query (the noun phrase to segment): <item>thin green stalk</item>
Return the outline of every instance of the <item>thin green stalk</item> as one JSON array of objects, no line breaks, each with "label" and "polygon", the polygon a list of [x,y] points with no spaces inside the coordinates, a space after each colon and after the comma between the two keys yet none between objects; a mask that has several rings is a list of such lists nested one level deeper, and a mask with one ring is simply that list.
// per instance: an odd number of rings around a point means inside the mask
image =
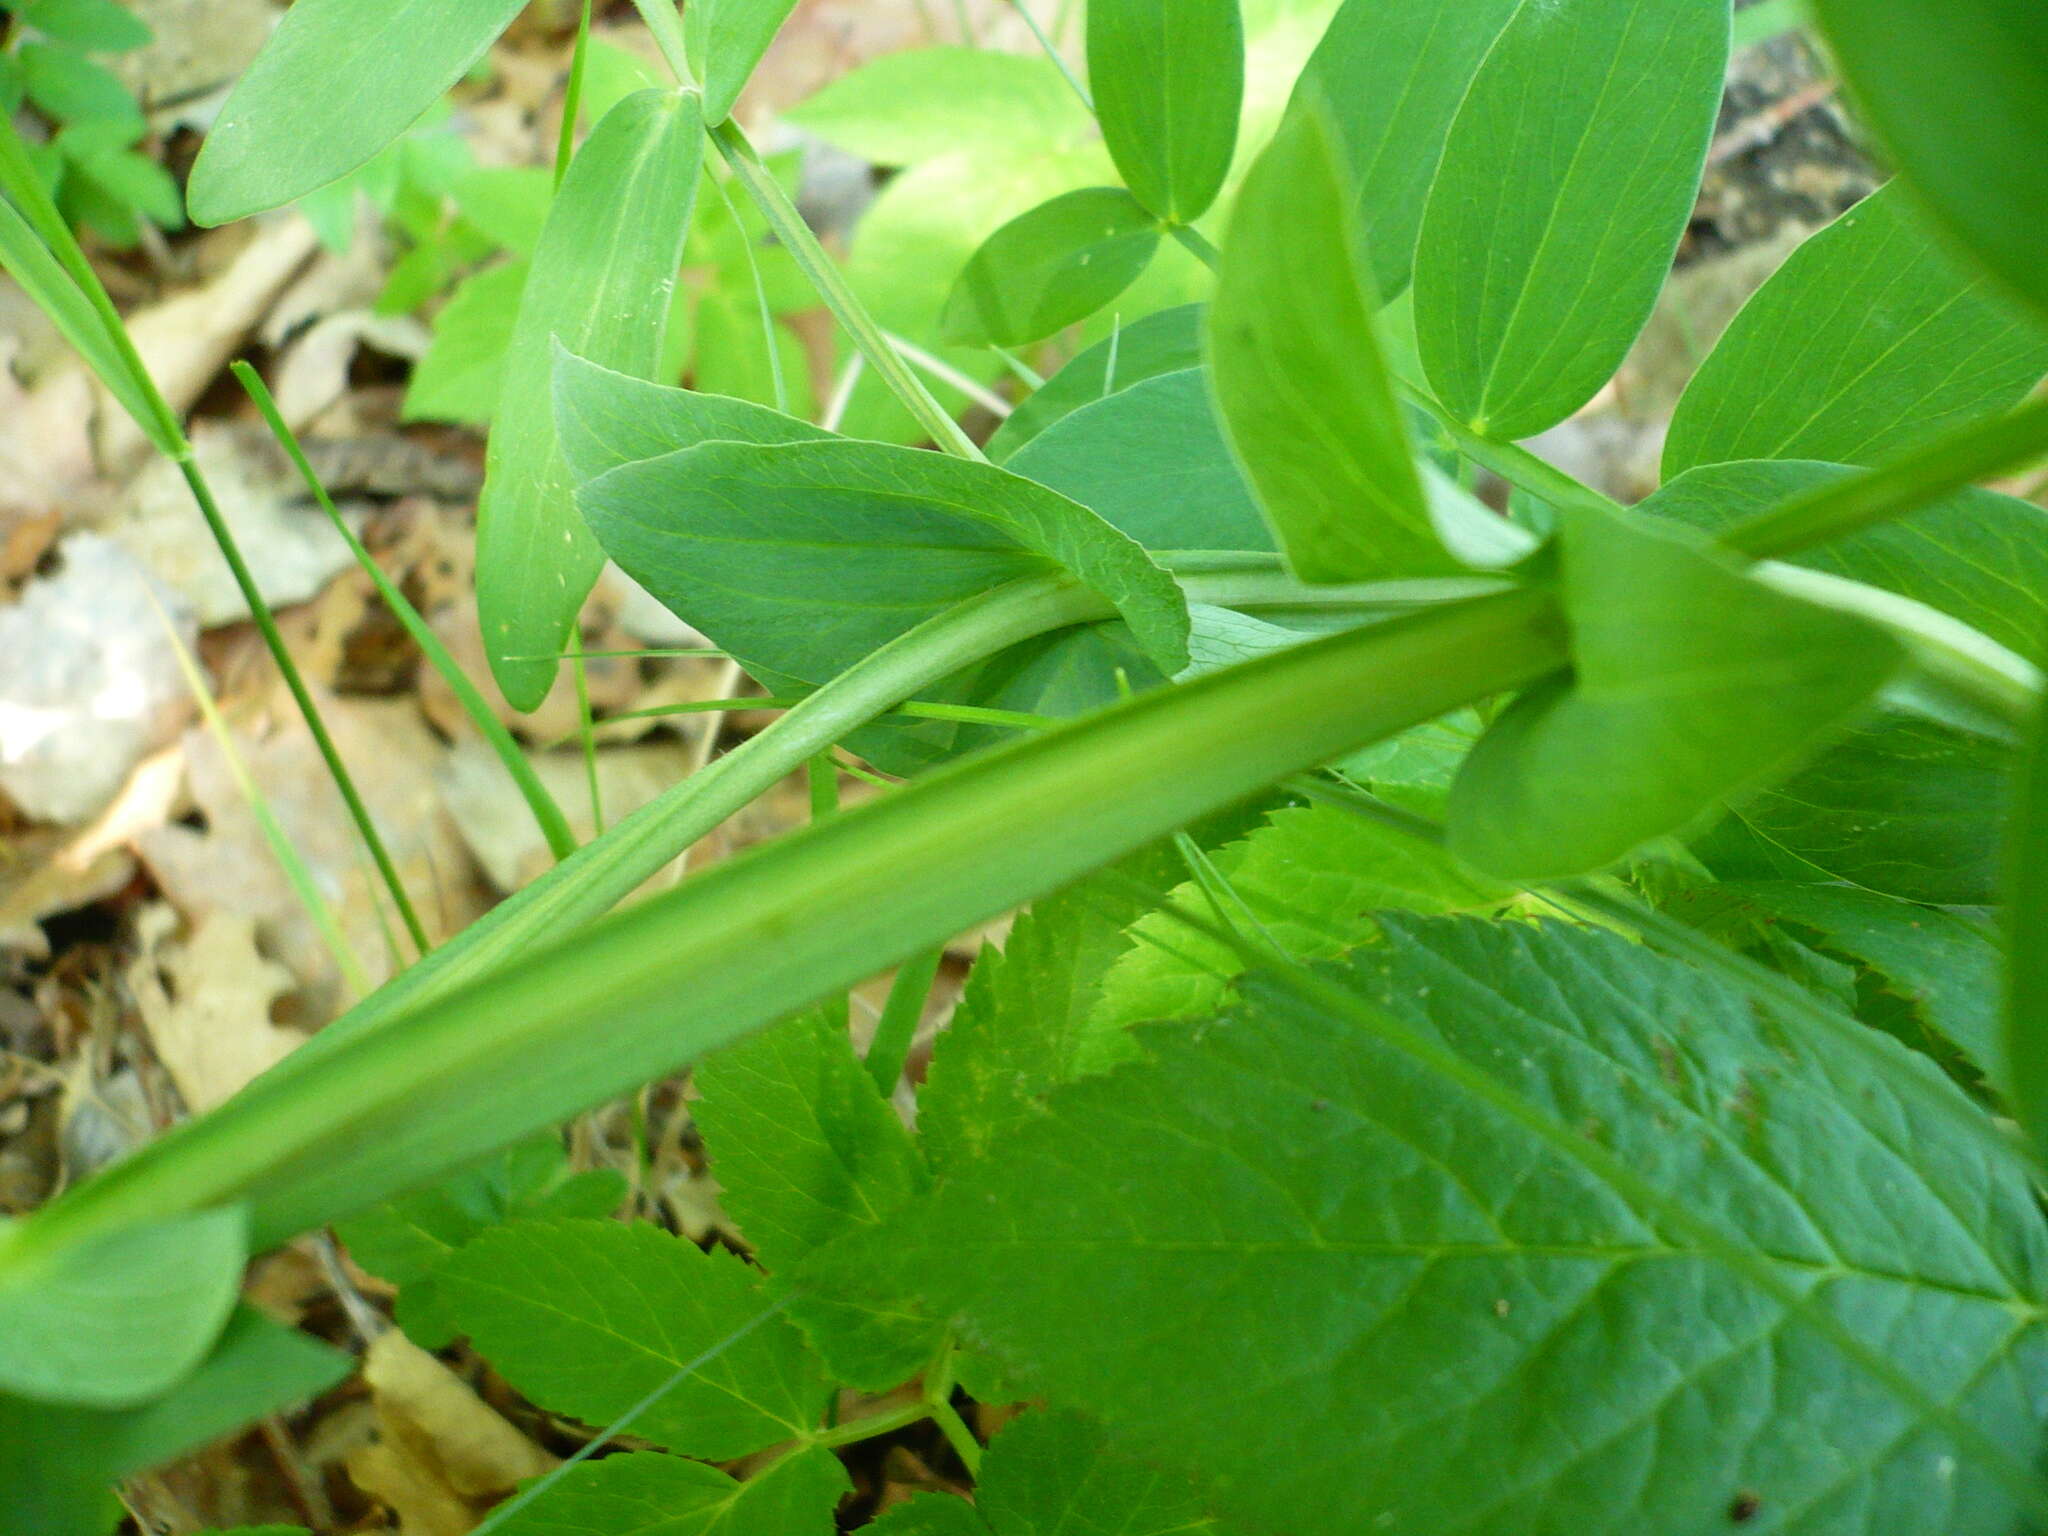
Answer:
[{"label": "thin green stalk", "polygon": [[800,1442],[798,1449],[819,1448],[836,1448],[858,1443],[903,1429],[932,1417],[930,1408],[923,1401],[894,1410],[865,1416],[819,1432]]},{"label": "thin green stalk", "polygon": [[566,817],[503,722],[413,604],[383,570],[340,513],[260,376],[248,363],[237,360],[231,368],[314,498],[392,613],[432,667],[448,685],[469,719],[492,748],[520,791],[554,857],[559,860],[574,852],[578,844]]},{"label": "thin green stalk", "polygon": [[582,651],[581,630],[578,624],[571,631],[571,655],[578,708],[578,732],[594,829],[598,836],[606,830],[597,756],[594,715],[592,710],[586,663]]},{"label": "thin green stalk", "polygon": [[1509,483],[1557,507],[1579,506],[1609,512],[1619,510],[1616,502],[1522,447],[1484,437],[1459,420],[1426,390],[1404,380],[1397,383],[1403,397],[1426,413],[1444,429],[1459,452]]},{"label": "thin green stalk", "polygon": [[1895,518],[1986,479],[2021,470],[2048,453],[2048,396],[2043,396],[2004,416],[1951,431],[1895,462],[1816,489],[1737,524],[1718,535],[1722,544],[1755,558],[1783,558]]},{"label": "thin green stalk", "polygon": [[1075,73],[1062,52],[1047,34],[1029,7],[1028,0],[1012,0],[1012,4],[1023,19],[1047,58],[1053,63],[1086,110],[1093,116],[1096,110],[1091,94]]},{"label": "thin green stalk", "polygon": [[1168,234],[1199,260],[1213,273],[1219,271],[1221,266],[1221,252],[1202,232],[1191,225],[1179,223],[1171,223],[1166,226]]},{"label": "thin green stalk", "polygon": [[698,85],[688,59],[684,34],[676,6],[668,0],[632,0],[658,48],[680,85],[693,89]]},{"label": "thin green stalk", "polygon": [[914,957],[898,969],[864,1060],[870,1076],[885,1098],[892,1096],[903,1074],[928,997],[946,953],[942,945]]},{"label": "thin green stalk", "polygon": [[581,8],[564,98],[563,115],[553,170],[554,187],[558,190],[573,158],[578,120],[584,88],[591,37],[593,0],[583,0]]},{"label": "thin green stalk", "polygon": [[752,240],[745,237],[744,224],[738,207],[724,181],[713,178],[713,182],[735,226],[742,234],[741,245],[748,263],[762,331],[764,350],[770,373],[775,408],[785,416],[791,413],[788,388],[773,314],[768,297],[763,273]]},{"label": "thin green stalk", "polygon": [[1035,392],[1045,387],[1046,378],[1009,350],[992,344],[990,350],[1002,361],[1012,374],[1027,389]]},{"label": "thin green stalk", "polygon": [[[1054,728],[1063,723],[1060,718],[991,708],[907,700],[886,713],[907,718],[975,724],[1014,729],[1041,730]],[[619,722],[705,713],[719,714],[740,710],[786,711],[801,706],[807,696],[765,697],[736,697],[684,702],[625,712],[609,718]]]},{"label": "thin green stalk", "polygon": [[867,361],[940,448],[958,457],[985,461],[985,456],[926,388],[888,340],[735,121],[729,119],[708,131],[713,141],[782,244],[788,250]]},{"label": "thin green stalk", "polygon": [[970,1474],[979,1477],[982,1459],[982,1447],[948,1400],[930,1403],[930,1415]]}]

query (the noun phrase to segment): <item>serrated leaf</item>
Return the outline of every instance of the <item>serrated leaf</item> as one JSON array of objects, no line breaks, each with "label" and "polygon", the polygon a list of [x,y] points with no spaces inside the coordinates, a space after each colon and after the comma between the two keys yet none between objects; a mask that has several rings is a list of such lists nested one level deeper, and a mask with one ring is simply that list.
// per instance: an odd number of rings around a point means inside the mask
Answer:
[{"label": "serrated leaf", "polygon": [[1235,154],[1245,87],[1246,43],[1238,0],[1092,0],[1087,17],[1087,58],[1096,110],[1108,148],[1133,196],[1159,218],[1187,225],[1202,216],[1220,193]]},{"label": "serrated leaf", "polygon": [[114,1410],[59,1407],[0,1394],[0,1486],[9,1530],[46,1536],[98,1536],[113,1528],[120,1509],[110,1495],[115,1481],[187,1454],[261,1416],[288,1409],[338,1383],[353,1368],[350,1357],[243,1306],[232,1315],[204,1363],[161,1398],[142,1407]]},{"label": "serrated leaf", "polygon": [[1463,0],[1455,5],[1389,6],[1382,0],[1348,0],[1337,12],[1301,77],[1292,111],[1328,109],[1347,161],[1356,173],[1352,206],[1381,299],[1391,299],[1409,285],[1425,205],[1453,118],[1486,54],[1521,0]]},{"label": "serrated leaf", "polygon": [[2004,812],[2011,785],[2013,755],[2009,748],[1936,720],[1889,710],[1855,729],[1798,773],[1737,803],[1739,820],[1781,856],[1786,878],[1833,878],[1903,899],[1941,905],[1985,905],[1997,900]]},{"label": "serrated leaf", "polygon": [[1110,337],[1085,349],[1021,404],[990,439],[985,451],[998,463],[1006,462],[1046,429],[1081,408],[1153,377],[1199,367],[1203,361],[1203,306],[1189,304],[1147,316],[1127,326],[1118,326]]},{"label": "serrated leaf", "polygon": [[941,320],[943,337],[951,344],[1017,346],[1038,341],[1091,316],[1117,298],[1144,272],[1158,250],[1161,238],[1157,219],[1122,188],[1086,188],[1060,195],[1011,221],[984,242],[955,283]]},{"label": "serrated leaf", "polygon": [[1599,869],[1653,839],[1682,831],[1729,797],[1783,776],[1854,719],[1901,664],[1897,643],[1865,621],[1786,596],[1755,582],[1736,561],[1691,532],[1666,523],[1572,508],[1560,510],[1560,593],[1573,633],[1573,673],[1531,688],[1498,717],[1463,764],[1449,804],[1450,848],[1476,868],[1514,881],[1544,879]]},{"label": "serrated leaf", "polygon": [[914,166],[942,156],[961,154],[971,157],[1077,142],[1090,133],[1090,119],[1051,63],[1040,56],[942,46],[888,54],[836,80],[782,116],[793,125],[840,148],[885,166]]},{"label": "serrated leaf", "polygon": [[1046,427],[1008,458],[1007,467],[1089,508],[1152,551],[1271,551],[1275,542],[1219,424],[1206,369],[1190,368],[1149,377],[1074,409]]},{"label": "serrated leaf", "polygon": [[[2048,511],[2012,496],[1972,489],[1917,508],[1911,516],[1881,523],[1797,554],[1796,563],[1893,591],[1949,614],[2036,663],[2048,662]],[[1851,477],[1849,468],[1812,462],[1722,464],[1689,472],[1641,503],[1637,508],[1714,534],[1796,497]]]},{"label": "serrated leaf", "polygon": [[519,1219],[601,1217],[617,1209],[627,1193],[622,1177],[607,1169],[573,1174],[558,1138],[551,1134],[512,1146],[448,1179],[338,1224],[336,1230],[356,1264],[399,1289],[396,1316],[410,1338],[425,1348],[442,1348],[460,1332],[439,1286],[439,1273],[462,1246],[495,1226]]},{"label": "serrated leaf", "polygon": [[406,421],[440,421],[487,427],[497,411],[505,369],[530,268],[525,260],[513,260],[465,277],[433,320],[432,340],[413,370],[404,399],[403,416]]},{"label": "serrated leaf", "polygon": [[149,26],[128,9],[112,0],[34,0],[17,10],[21,25],[74,47],[97,53],[122,53],[149,45],[155,35]]},{"label": "serrated leaf", "polygon": [[1933,10],[1909,0],[1815,0],[1814,13],[1862,109],[1881,135],[1909,183],[1957,240],[2014,291],[2048,316],[2048,269],[2040,260],[2039,231],[2048,220],[2048,167],[2040,148],[2048,139],[2048,27],[2033,0],[1957,0]]},{"label": "serrated leaf", "polygon": [[1297,114],[1255,164],[1233,212],[1210,322],[1211,369],[1224,428],[1295,575],[1322,584],[1460,570],[1437,537],[1414,462],[1408,431],[1373,329],[1373,291],[1350,211],[1348,184],[1321,112]]},{"label": "serrated leaf", "polygon": [[201,225],[219,225],[285,205],[361,167],[405,133],[476,63],[521,9],[525,0],[468,0],[456,6],[441,0],[302,0],[289,9],[265,48],[234,89],[202,147],[189,188],[192,218]]},{"label": "serrated leaf", "polygon": [[507,359],[479,512],[477,582],[479,614],[494,675],[508,702],[523,710],[538,707],[552,684],[571,626],[603,564],[603,553],[578,516],[572,484],[557,445],[550,386],[556,345],[628,374],[650,375],[657,365],[698,178],[703,139],[694,95],[652,91],[630,97],[609,113],[574,159],[556,198],[529,276]]},{"label": "serrated leaf", "polygon": [[1520,1536],[1724,1529],[1738,1499],[1786,1532],[1884,1531],[1887,1536],[1998,1536],[2018,1520],[2008,1494],[1950,1428],[1961,1417],[2021,1467],[2031,1461],[2041,1418],[2032,1386],[2048,1363],[2041,1298],[2048,1244],[2022,1174],[1947,1134],[1931,1100],[1973,1114],[1929,1064],[1879,1040],[1880,1066],[1784,1034],[1741,993],[1614,936],[1552,926],[1390,921],[1390,942],[1317,979],[1260,981],[1243,1007],[1208,1029],[1154,1034],[1155,1063],[1061,1090],[1053,1112],[900,1223],[896,1261],[1057,1401],[1094,1411],[1137,1449],[1202,1471],[1223,1511],[1267,1530],[1515,1531]]},{"label": "serrated leaf", "polygon": [[970,1503],[959,1497],[941,1494],[917,1494],[886,1511],[883,1515],[859,1530],[872,1536],[987,1536],[988,1527]]},{"label": "serrated leaf", "polygon": [[450,1258],[439,1273],[447,1311],[492,1365],[528,1397],[549,1408],[602,1427],[680,1375],[681,1379],[634,1420],[633,1432],[682,1454],[726,1461],[808,1433],[816,1426],[829,1385],[792,1327],[779,1317],[760,1318],[771,1306],[756,1271],[728,1252],[707,1252],[644,1222],[556,1221],[520,1223],[488,1231]]},{"label": "serrated leaf", "polygon": [[[1442,849],[1340,810],[1319,806],[1276,811],[1266,826],[1218,854],[1213,863],[1228,891],[1221,912],[1197,880],[1186,880],[1170,894],[1171,905],[1297,960],[1319,959],[1343,953],[1378,936],[1377,911],[1396,910],[1438,914],[1495,909],[1515,892],[1464,867]],[[1131,1025],[1149,1021],[1202,1018],[1221,1007],[1247,966],[1239,952],[1164,912],[1147,915],[1130,929],[1130,944],[1103,981],[1090,1029],[1122,1041]]]},{"label": "serrated leaf", "polygon": [[0,1229],[0,1391],[49,1402],[101,1409],[128,1408],[161,1396],[194,1370],[212,1349],[237,1301],[247,1250],[247,1214],[239,1207],[223,1207],[162,1222],[132,1225],[45,1256],[22,1249],[19,1234]]},{"label": "serrated leaf", "polygon": [[1690,383],[1673,420],[1662,463],[1667,480],[1699,466],[1749,460],[1811,460],[1869,466],[1943,432],[1999,413],[2021,400],[2048,370],[2048,330],[1941,246],[1906,203],[1904,189],[1892,185],[1854,208],[1802,245],[1742,310]]},{"label": "serrated leaf", "polygon": [[538,1499],[504,1518],[493,1530],[503,1536],[769,1536],[834,1536],[833,1509],[852,1486],[838,1460],[827,1450],[812,1448],[780,1461],[742,1483],[713,1468],[656,1454],[631,1454],[587,1462],[569,1470]]},{"label": "serrated leaf", "polygon": [[707,126],[715,126],[730,117],[736,100],[795,5],[797,0],[697,0],[684,11],[684,32],[688,59],[704,90],[704,115]]},{"label": "serrated leaf", "polygon": [[1504,440],[1533,436],[1567,419],[1613,376],[1652,312],[1689,219],[1718,111],[1729,45],[1728,0],[1525,0],[1486,58],[1451,127],[1420,231],[1416,260],[1416,317],[1422,360],[1440,400],[1482,435]]}]

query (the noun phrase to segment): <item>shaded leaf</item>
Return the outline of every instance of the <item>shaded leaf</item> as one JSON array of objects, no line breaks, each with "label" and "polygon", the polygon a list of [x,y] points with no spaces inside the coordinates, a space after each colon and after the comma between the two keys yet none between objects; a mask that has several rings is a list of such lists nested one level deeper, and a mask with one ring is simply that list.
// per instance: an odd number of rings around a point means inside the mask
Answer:
[{"label": "shaded leaf", "polygon": [[977,1482],[974,1508],[996,1536],[1062,1536],[1077,1529],[1103,1532],[1105,1536],[1196,1536],[1213,1530],[1184,1475],[1160,1471],[1114,1448],[1100,1426],[1075,1413],[1034,1410],[1012,1421],[989,1444]]},{"label": "shaded leaf", "polygon": [[984,242],[955,283],[942,319],[943,338],[952,344],[1015,346],[1037,341],[1089,317],[1118,297],[1142,274],[1159,248],[1158,221],[1122,188],[1089,188],[1063,194],[1013,220]]},{"label": "shaded leaf", "polygon": [[1245,88],[1245,34],[1238,0],[1092,0],[1087,16],[1087,56],[1096,109],[1110,153],[1133,196],[1159,218],[1187,225],[1202,216],[1219,195],[1234,157]]},{"label": "shaded leaf", "polygon": [[1203,361],[1203,305],[1182,305],[1117,328],[1109,338],[1088,347],[1017,407],[985,446],[991,459],[1004,463],[1050,426],[1082,407],[1157,376],[1199,367]]},{"label": "shaded leaf", "polygon": [[715,1536],[834,1536],[833,1510],[851,1485],[838,1460],[827,1450],[811,1448],[779,1462],[743,1483],[702,1464],[647,1453],[615,1456],[574,1466],[536,1501],[506,1517],[495,1529],[504,1536]]}]

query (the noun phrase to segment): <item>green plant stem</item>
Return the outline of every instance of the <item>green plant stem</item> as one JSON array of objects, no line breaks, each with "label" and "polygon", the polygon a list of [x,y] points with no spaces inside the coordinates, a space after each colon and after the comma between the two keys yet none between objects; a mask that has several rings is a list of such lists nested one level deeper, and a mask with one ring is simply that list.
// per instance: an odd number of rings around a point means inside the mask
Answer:
[{"label": "green plant stem", "polygon": [[577,125],[584,89],[592,27],[593,0],[583,0],[580,12],[564,99],[562,121],[553,171],[554,186],[558,191],[573,158]]},{"label": "green plant stem", "polygon": [[1895,518],[1986,479],[2021,470],[2048,453],[2048,397],[2044,395],[2005,416],[1952,431],[1892,464],[1822,486],[1722,531],[1720,542],[1755,559],[1783,558]]},{"label": "green plant stem", "polygon": [[979,1477],[983,1448],[950,1402],[942,1400],[929,1404],[930,1416],[937,1425],[970,1474]]},{"label": "green plant stem", "polygon": [[1171,223],[1166,226],[1167,233],[1200,261],[1213,273],[1219,271],[1221,266],[1221,252],[1202,232],[1191,225],[1179,223]]},{"label": "green plant stem", "polygon": [[946,952],[942,945],[915,956],[898,969],[864,1060],[869,1074],[884,1098],[892,1097],[903,1074],[928,997]]},{"label": "green plant stem", "polygon": [[869,313],[735,121],[730,119],[709,130],[712,140],[775,233],[867,361],[940,448],[958,457],[985,461],[985,456],[918,378]]},{"label": "green plant stem", "polygon": [[471,722],[489,744],[520,791],[554,857],[559,860],[574,852],[578,844],[566,817],[507,728],[428,623],[368,551],[340,513],[260,376],[248,363],[238,360],[230,367],[313,496],[391,612],[435,671],[448,685]]},{"label": "green plant stem", "polygon": [[1564,624],[1546,593],[1517,590],[1337,633],[1130,702],[938,772],[869,805],[717,865],[682,886],[575,934],[556,924],[527,935],[511,965],[450,991],[444,969],[431,1001],[416,987],[399,1027],[326,1032],[220,1109],[184,1124],[11,1229],[0,1269],[32,1274],[54,1246],[220,1204],[246,1204],[255,1248],[336,1219],[638,1085],[1022,902],[1033,899],[1262,786],[1548,673],[1565,661]]},{"label": "green plant stem", "polygon": [[891,1411],[865,1416],[822,1431],[800,1443],[796,1450],[815,1448],[836,1448],[858,1443],[903,1429],[932,1417],[932,1411],[926,1403],[920,1402]]},{"label": "green plant stem", "polygon": [[571,659],[578,709],[578,733],[585,772],[587,792],[595,835],[603,835],[605,824],[595,733],[595,721],[591,703],[586,662],[583,653],[580,623],[571,629]]}]

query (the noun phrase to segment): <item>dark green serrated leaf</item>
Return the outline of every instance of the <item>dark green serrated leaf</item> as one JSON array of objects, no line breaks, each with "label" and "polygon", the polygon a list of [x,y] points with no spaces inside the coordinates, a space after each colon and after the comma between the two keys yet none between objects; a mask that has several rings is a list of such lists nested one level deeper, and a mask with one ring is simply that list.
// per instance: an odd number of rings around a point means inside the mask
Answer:
[{"label": "dark green serrated leaf", "polygon": [[741,92],[794,6],[797,0],[697,0],[684,10],[684,32],[688,59],[704,89],[704,122],[712,127],[728,119]]},{"label": "dark green serrated leaf", "polygon": [[540,706],[552,684],[570,629],[604,562],[603,553],[578,515],[572,482],[557,443],[551,387],[556,344],[627,374],[649,375],[657,366],[698,179],[703,139],[695,95],[655,92],[628,97],[608,114],[570,164],[532,264],[507,357],[478,519],[477,594],[481,622],[494,675],[508,702],[526,711]]},{"label": "dark green serrated leaf", "polygon": [[1389,6],[1382,0],[1347,0],[1333,19],[1297,85],[1295,112],[1317,104],[1328,110],[1356,180],[1352,204],[1381,299],[1391,299],[1409,285],[1426,200],[1454,117],[1486,54],[1519,5],[1521,0],[1465,0],[1455,4]]},{"label": "dark green serrated leaf", "polygon": [[1245,34],[1238,0],[1093,0],[1087,15],[1087,56],[1096,109],[1111,156],[1135,198],[1161,219],[1190,224],[1206,212],[1221,190],[1235,154],[1245,83]]},{"label": "dark green serrated leaf", "polygon": [[1482,435],[1505,440],[1533,436],[1569,417],[1613,376],[1651,314],[1690,216],[1722,93],[1730,30],[1728,0],[1524,0],[1479,71],[1451,127],[1420,231],[1416,260],[1416,317],[1422,359],[1440,400]]},{"label": "dark green serrated leaf", "polygon": [[1560,510],[1560,591],[1573,633],[1574,672],[1530,689],[1495,721],[1460,770],[1449,803],[1450,847],[1474,867],[1514,881],[1544,879],[1599,869],[1655,838],[1680,832],[1728,798],[1787,773],[1853,720],[1897,670],[1902,657],[1896,642],[1865,621],[1780,594],[1748,577],[1741,564],[1690,531],[1665,523],[1574,508]]},{"label": "dark green serrated leaf", "polygon": [[575,1466],[531,1504],[509,1515],[493,1530],[503,1536],[834,1536],[833,1508],[852,1486],[838,1460],[827,1450],[814,1448],[797,1453],[743,1483],[702,1464],[649,1454],[615,1456]]},{"label": "dark green serrated leaf", "polygon": [[2025,396],[2048,370],[2048,330],[1941,246],[1906,203],[1904,190],[1893,185],[1862,203],[1802,245],[1744,308],[1694,377],[1676,411],[1662,461],[1666,480],[1700,466],[1750,460],[1807,460],[1867,466],[1911,448],[1942,432],[2004,411]]},{"label": "dark green serrated leaf", "polygon": [[192,218],[202,225],[219,225],[285,205],[361,167],[407,131],[476,63],[523,6],[524,0],[468,0],[456,6],[441,0],[298,0],[229,97],[202,148],[190,185]]},{"label": "dark green serrated leaf", "polygon": [[993,461],[1003,464],[1053,424],[1081,408],[1151,378],[1200,366],[1203,360],[1203,305],[1182,305],[1117,328],[1111,337],[1084,350],[1020,405],[991,438],[985,449]]},{"label": "dark green serrated leaf", "polygon": [[1201,1536],[1216,1529],[1199,1504],[1188,1476],[1160,1470],[1116,1449],[1100,1426],[1075,1413],[1034,1410],[1011,1422],[989,1445],[977,1482],[975,1507],[995,1536],[1062,1536],[1078,1529],[1110,1536]]},{"label": "dark green serrated leaf", "polygon": [[1268,1531],[1513,1531],[1519,1536],[1725,1529],[1738,1502],[1783,1532],[2001,1536],[2019,1521],[1944,1405],[2019,1465],[2036,1447],[2048,1243],[2022,1174],[1943,1133],[1927,1099],[1961,1100],[1929,1064],[1879,1040],[1882,1067],[1784,1034],[1737,991],[1613,936],[1552,926],[1389,921],[1390,943],[1322,976],[1256,982],[1245,1006],[1209,1028],[1154,1034],[1156,1063],[1060,1090],[1050,1119],[1029,1126],[891,1233],[900,1264],[1055,1400],[1099,1414],[1137,1449],[1201,1471],[1223,1513]]},{"label": "dark green serrated leaf", "polygon": [[866,1536],[988,1536],[988,1526],[977,1513],[974,1505],[959,1497],[941,1494],[917,1494],[886,1511],[880,1518],[859,1529]]},{"label": "dark green serrated leaf", "polygon": [[1063,194],[1005,224],[980,247],[954,285],[941,320],[943,339],[952,344],[1016,346],[1038,341],[1093,315],[1121,295],[1149,266],[1161,242],[1158,220],[1122,188],[1089,188]]},{"label": "dark green serrated leaf", "polygon": [[[2048,655],[2048,512],[2029,502],[1987,491],[1969,490],[1919,508],[1908,517],[1886,522],[1800,553],[1796,563],[1893,591],[1952,615],[2019,654],[2042,664]],[[1815,463],[1781,462],[1718,465],[1689,472],[1640,504],[1640,509],[1714,534],[1795,497],[1850,477],[1850,468]]]},{"label": "dark green serrated leaf", "polygon": [[2048,221],[2048,74],[2048,20],[2033,0],[1958,0],[1933,8],[1908,0],[1815,0],[1814,12],[1863,110],[1874,123],[1909,183],[1966,249],[2043,314],[2048,316],[2048,265],[2041,260],[2039,232]]},{"label": "dark green serrated leaf", "polygon": [[[649,1224],[554,1220],[498,1227],[468,1244],[442,1267],[439,1280],[449,1313],[493,1366],[534,1402],[601,1427],[672,1381],[676,1383],[634,1420],[634,1433],[681,1453],[716,1460],[735,1458],[808,1433],[815,1427],[830,1387],[793,1328],[781,1318],[759,1319],[770,1306],[757,1272],[729,1252],[706,1252]],[[701,1357],[747,1329],[712,1359]]]},{"label": "dark green serrated leaf", "polygon": [[2022,1123],[2038,1144],[2048,1144],[2048,707],[2043,707],[2030,745],[2028,764],[2020,785],[2007,853],[2008,944],[2009,964],[2003,1038],[2014,1102]]},{"label": "dark green serrated leaf", "polygon": [[17,10],[21,25],[57,40],[91,52],[124,53],[148,45],[155,37],[150,27],[128,9],[112,0],[34,0]]},{"label": "dark green serrated leaf", "polygon": [[1297,113],[1254,166],[1233,212],[1210,323],[1211,365],[1222,424],[1292,569],[1305,581],[1330,583],[1384,577],[1438,574],[1461,569],[1436,536],[1403,416],[1375,337],[1373,292],[1351,217],[1348,183],[1322,113]]},{"label": "dark green serrated leaf", "polygon": [[1189,368],[1148,378],[1073,410],[1045,428],[1009,458],[1007,467],[1086,506],[1152,551],[1270,551],[1275,542],[1219,425],[1206,370]]}]

